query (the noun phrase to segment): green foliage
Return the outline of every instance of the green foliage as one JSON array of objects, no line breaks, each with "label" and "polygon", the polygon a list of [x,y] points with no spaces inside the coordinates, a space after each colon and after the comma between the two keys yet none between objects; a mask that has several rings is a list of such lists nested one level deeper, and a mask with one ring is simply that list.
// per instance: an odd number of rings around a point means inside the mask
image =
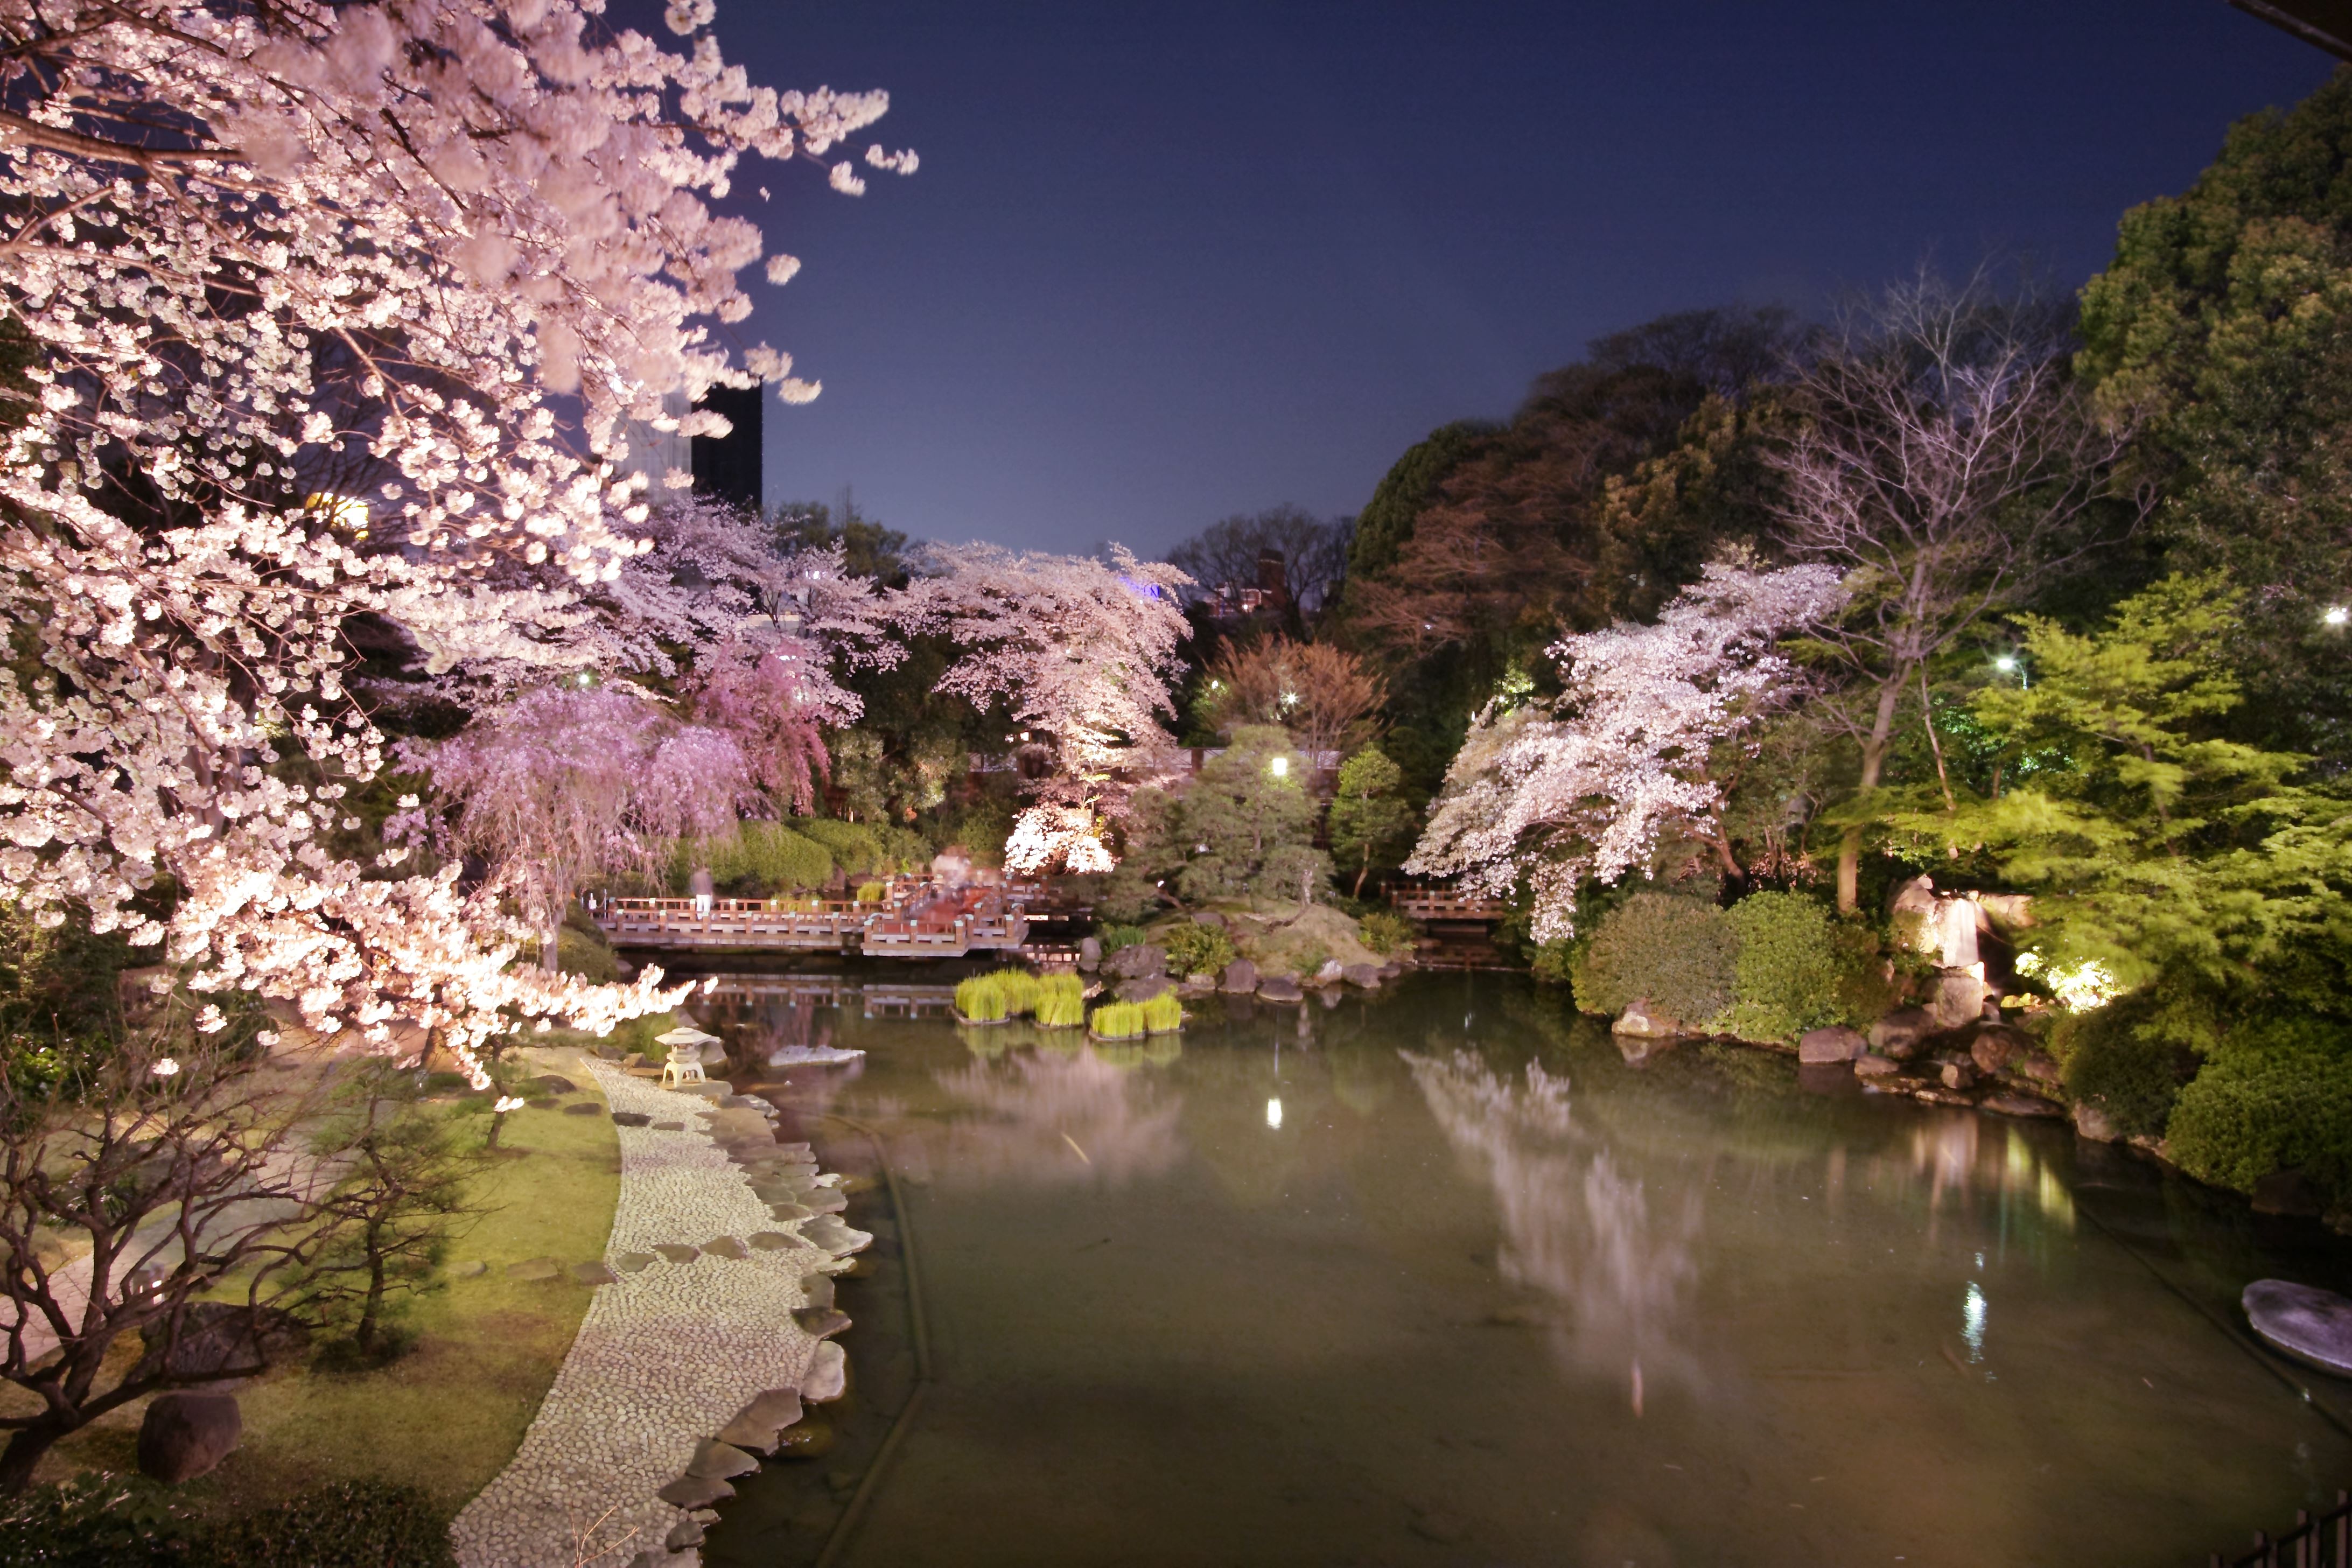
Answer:
[{"label": "green foliage", "polygon": [[840,868],[849,875],[862,876],[885,868],[885,849],[878,836],[872,829],[862,825],[826,818],[796,818],[792,830],[823,847]]},{"label": "green foliage", "polygon": [[581,976],[597,984],[614,983],[620,978],[617,955],[606,941],[584,934],[568,923],[559,930],[557,941],[558,967],[561,973]]},{"label": "green foliage", "polygon": [[1126,924],[1108,924],[1100,927],[1096,933],[1102,951],[1106,956],[1125,947],[1148,942],[1148,933],[1139,926]]},{"label": "green foliage", "polygon": [[1148,1034],[1168,1034],[1181,1029],[1182,1022],[1181,1002],[1171,991],[1140,1003],[1111,1002],[1095,1010],[1088,1026],[1099,1038],[1117,1040],[1139,1038]]},{"label": "green foliage", "polygon": [[1181,1027],[1183,1016],[1181,1000],[1173,992],[1164,992],[1141,1003],[1143,1023],[1148,1033],[1156,1034],[1174,1032]]},{"label": "green foliage", "polygon": [[1464,421],[1441,427],[1406,451],[1389,469],[1357,518],[1346,576],[1351,581],[1392,563],[1403,542],[1411,536],[1417,515],[1432,500],[1444,479],[1475,451],[1491,428],[1478,422]]},{"label": "green foliage", "polygon": [[879,904],[887,901],[888,894],[887,885],[880,881],[868,881],[857,885],[855,895],[856,902]]},{"label": "green foliage", "polygon": [[1542,985],[1573,985],[1580,957],[1580,944],[1573,942],[1551,942],[1536,945],[1529,956],[1529,972],[1534,981]]},{"label": "green foliage", "polygon": [[1401,795],[1403,775],[1397,764],[1375,746],[1367,746],[1346,760],[1338,772],[1334,797],[1328,812],[1327,831],[1334,857],[1341,867],[1355,869],[1354,890],[1360,894],[1365,876],[1374,865],[1391,865],[1409,848],[1416,815]]},{"label": "green foliage", "polygon": [[1159,932],[1158,941],[1167,953],[1170,973],[1180,975],[1202,973],[1219,973],[1236,957],[1236,949],[1224,931],[1189,921]]},{"label": "green foliage", "polygon": [[[1729,923],[1737,934],[1736,999],[1727,1016],[1729,1031],[1748,1039],[1780,1041],[1841,1018],[1838,999],[1840,967],[1831,915],[1820,903],[1797,893],[1767,891],[1742,900],[1728,911]],[[1682,1015],[1696,1019],[1706,1015]]]},{"label": "green foliage", "polygon": [[976,1022],[995,1022],[1006,1019],[1013,1014],[1013,997],[1002,973],[991,973],[968,978],[957,984],[954,994],[954,1008],[963,1018]]},{"label": "green foliage", "polygon": [[371,1480],[341,1481],[313,1488],[279,1503],[217,1521],[200,1520],[177,1503],[171,1489],[141,1478],[95,1475],[31,1489],[0,1507],[0,1562],[45,1568],[450,1568],[454,1562],[446,1512],[417,1489]]},{"label": "green foliage", "polygon": [[1575,1004],[1584,1011],[1617,1015],[1639,999],[1675,1020],[1698,1025],[1716,1019],[1734,1002],[1738,990],[1738,931],[1725,911],[1697,900],[1656,892],[1637,893],[1602,919],[1575,971]]},{"label": "green foliage", "polygon": [[1118,864],[1106,879],[1096,899],[1096,907],[1105,917],[1122,922],[1140,922],[1173,902],[1163,888],[1192,847],[1181,841],[1181,808],[1175,797],[1154,786],[1144,786],[1131,797],[1128,818],[1121,830],[1122,846]]},{"label": "green foliage", "polygon": [[955,990],[955,1010],[967,1020],[991,1022],[1030,1016],[1051,1026],[1067,1026],[1083,1021],[1083,982],[1075,974],[1037,975],[1024,970],[1004,969],[961,981]]},{"label": "green foliage", "polygon": [[1360,922],[1360,941],[1368,950],[1385,957],[1402,952],[1412,952],[1416,937],[1412,923],[1403,917],[1389,910],[1374,910],[1364,915]]},{"label": "green foliage", "polygon": [[[1187,851],[1176,881],[1182,897],[1195,902],[1238,898],[1297,899],[1303,884],[1311,889],[1325,886],[1330,874],[1329,856],[1314,847],[1315,803],[1307,789],[1308,770],[1284,731],[1271,725],[1236,728],[1225,751],[1202,767],[1178,804],[1178,844]],[[1275,762],[1283,760],[1286,770],[1277,776]]]},{"label": "green foliage", "polygon": [[2198,1058],[2189,1038],[2210,1044],[2216,1037],[2204,1029],[2183,1031],[2182,1001],[2158,986],[2129,994],[2100,1009],[2061,1015],[2051,1035],[2051,1048],[2062,1064],[2064,1087],[2071,1100],[2103,1111],[2123,1134],[2153,1137],[2162,1135],[2185,1082],[2198,1070]]},{"label": "green foliage", "polygon": [[1924,958],[1907,948],[1890,951],[1878,931],[1857,921],[1833,921],[1832,936],[1837,975],[1835,989],[1836,1016],[1856,1026],[1866,1026],[1902,1004],[1908,980],[1916,973],[1922,979],[1933,970]]},{"label": "green foliage", "polygon": [[1044,1028],[1068,1028],[1084,1026],[1087,1019],[1083,983],[1076,974],[1059,974],[1045,977],[1034,1015],[1037,1024]]},{"label": "green foliage", "polygon": [[740,824],[735,833],[725,837],[695,841],[681,847],[673,873],[673,886],[683,888],[695,863],[709,867],[717,885],[730,896],[760,898],[794,890],[823,888],[833,877],[834,859],[824,847],[779,822],[750,819]]},{"label": "green foliage", "polygon": [[2244,1192],[2274,1170],[2299,1170],[2336,1205],[2352,1198],[2352,1033],[2333,1022],[2301,1017],[2263,1019],[2235,1026],[2198,1076],[2181,1090],[2165,1128],[2172,1160],[2199,1179]]}]

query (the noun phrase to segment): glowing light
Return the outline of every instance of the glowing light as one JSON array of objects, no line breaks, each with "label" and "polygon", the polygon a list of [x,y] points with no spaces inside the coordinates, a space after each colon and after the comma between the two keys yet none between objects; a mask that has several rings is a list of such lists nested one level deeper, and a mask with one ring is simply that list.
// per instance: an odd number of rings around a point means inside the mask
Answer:
[{"label": "glowing light", "polygon": [[2327,607],[2322,617],[2324,624],[2331,627],[2341,627],[2352,622],[2352,609],[2340,605]]},{"label": "glowing light", "polygon": [[1265,1120],[1269,1129],[1279,1130],[1283,1123],[1283,1109],[1281,1100],[1277,1097],[1268,1099],[1265,1110]]},{"label": "glowing light", "polygon": [[2054,999],[2068,1011],[2092,1011],[2111,1002],[2124,989],[2114,974],[2096,959],[2085,960],[2073,965],[2050,967],[2039,954],[2030,952],[2019,955],[2014,966],[2018,973],[2027,975],[2042,974]]},{"label": "glowing light", "polygon": [[1269,766],[1271,772],[1276,778],[1286,777],[1288,770],[1288,758],[1278,756],[1271,760]]},{"label": "glowing light", "polygon": [[1997,668],[2004,672],[2013,672],[2017,667],[2017,660],[2011,656],[2000,656],[1994,662]]}]

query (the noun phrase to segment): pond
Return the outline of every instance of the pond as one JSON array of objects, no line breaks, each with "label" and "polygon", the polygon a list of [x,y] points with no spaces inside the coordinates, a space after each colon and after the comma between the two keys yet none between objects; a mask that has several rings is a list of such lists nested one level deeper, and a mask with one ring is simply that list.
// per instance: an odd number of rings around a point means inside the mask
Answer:
[{"label": "pond", "polygon": [[[828,1454],[748,1477],[709,1538],[712,1564],[2193,1564],[2352,1483],[2352,1389],[2266,1353],[2242,1331],[2236,1294],[2263,1275],[2352,1286],[2347,1247],[2308,1222],[2272,1221],[2064,1129],[1875,1097],[1768,1053],[1686,1045],[1636,1069],[1556,996],[1504,976],[1424,975],[1331,1009],[1210,1001],[1178,1042],[1103,1050],[1027,1026],[960,1030],[898,985],[869,1018],[853,993],[721,985],[701,1012],[730,1037],[734,1079],[863,1180],[849,1218],[879,1239],[843,1294],[855,1384]],[[775,1048],[825,1044],[866,1051],[854,1066],[769,1068]]]}]

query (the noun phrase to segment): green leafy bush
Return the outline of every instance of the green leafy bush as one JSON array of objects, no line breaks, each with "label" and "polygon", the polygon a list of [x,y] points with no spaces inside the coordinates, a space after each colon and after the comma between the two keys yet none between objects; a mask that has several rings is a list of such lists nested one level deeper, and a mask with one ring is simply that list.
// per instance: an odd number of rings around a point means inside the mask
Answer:
[{"label": "green leafy bush", "polygon": [[2194,1005],[2156,987],[2135,993],[2097,1010],[2060,1015],[2049,1042],[2062,1067],[2068,1097],[2101,1110],[2126,1135],[2158,1136],[2164,1133],[2184,1084],[2198,1069],[2197,1046],[2217,1043],[2193,1016]]},{"label": "green leafy bush", "polygon": [[802,818],[794,821],[792,830],[823,847],[846,874],[861,876],[885,868],[885,851],[876,833],[866,826],[825,818]]},{"label": "green leafy bush", "polygon": [[1410,952],[1414,945],[1415,934],[1412,923],[1402,916],[1388,910],[1376,910],[1363,916],[1360,923],[1360,941],[1368,950],[1386,957],[1401,952]]},{"label": "green leafy bush", "polygon": [[1840,1019],[1837,992],[1841,973],[1830,912],[1811,899],[1796,893],[1767,891],[1742,900],[1727,913],[1737,937],[1736,996],[1727,1016],[1728,1031],[1750,1040],[1785,1041],[1802,1032]]},{"label": "green leafy bush", "polygon": [[881,904],[887,900],[888,889],[886,883],[879,881],[867,881],[859,884],[855,892],[856,900],[861,903]]},{"label": "green leafy bush", "polygon": [[1122,948],[1141,943],[1148,940],[1148,935],[1142,927],[1129,924],[1107,924],[1100,927],[1096,934],[1103,952],[1107,955]]},{"label": "green leafy bush", "polygon": [[1723,910],[1696,900],[1655,892],[1642,892],[1604,917],[1574,970],[1575,1004],[1585,1011],[1616,1015],[1639,999],[1675,1019],[1699,1025],[1718,1017],[1732,1005],[1738,992],[1738,931]]},{"label": "green leafy bush", "polygon": [[778,822],[754,820],[740,823],[733,835],[682,844],[673,874],[673,887],[683,889],[696,863],[709,867],[717,884],[734,897],[764,897],[789,890],[821,888],[833,877],[834,859],[824,847]]},{"label": "green leafy bush", "polygon": [[617,955],[605,941],[585,935],[568,923],[558,931],[557,954],[559,969],[563,973],[581,976],[595,983],[604,984],[615,982],[620,978]]},{"label": "green leafy bush", "polygon": [[1169,972],[1179,976],[1201,973],[1219,973],[1236,957],[1236,951],[1227,933],[1220,929],[1188,921],[1163,931],[1157,939],[1166,952]]},{"label": "green leafy bush", "polygon": [[2193,1176],[2243,1192],[2274,1170],[2299,1170],[2336,1205],[2352,1199],[2352,1037],[2340,1026],[2323,1019],[2267,1019],[2236,1030],[2178,1096],[2166,1127],[2171,1158]]}]

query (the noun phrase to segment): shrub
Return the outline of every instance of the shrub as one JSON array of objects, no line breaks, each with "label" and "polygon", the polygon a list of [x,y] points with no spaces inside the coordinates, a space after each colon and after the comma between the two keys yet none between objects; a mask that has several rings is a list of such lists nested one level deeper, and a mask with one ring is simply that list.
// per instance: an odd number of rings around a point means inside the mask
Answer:
[{"label": "shrub", "polygon": [[617,956],[610,946],[600,938],[590,938],[568,924],[559,929],[557,943],[558,967],[562,973],[580,976],[598,984],[614,983],[620,978]]},{"label": "shrub", "polygon": [[1365,948],[1384,957],[1412,950],[1415,939],[1412,924],[1403,917],[1389,910],[1376,910],[1363,916],[1360,923],[1360,941]]},{"label": "shrub", "polygon": [[2170,1156],[2183,1169],[2200,1179],[2243,1192],[2274,1170],[2300,1170],[2334,1205],[2352,1198],[2352,1042],[2341,1026],[2322,1019],[2269,1019],[2238,1029],[2179,1095],[2166,1126]]},{"label": "shrub", "polygon": [[778,822],[745,821],[728,837],[693,841],[681,847],[672,883],[682,888],[696,863],[709,866],[715,882],[735,896],[761,897],[786,890],[820,888],[832,879],[833,858],[823,846]]},{"label": "shrub", "polygon": [[1149,1032],[1144,1005],[1133,1003],[1115,1002],[1097,1008],[1090,1018],[1090,1028],[1097,1037],[1110,1039],[1129,1039],[1140,1037]]},{"label": "shrub", "polygon": [[1916,952],[1888,951],[1878,931],[1860,921],[1835,921],[1831,929],[1838,972],[1836,996],[1841,1019],[1860,1028],[1870,1025],[1901,1005],[1912,974],[1933,974],[1933,965]]},{"label": "shrub", "polygon": [[1188,921],[1164,931],[1158,939],[1166,952],[1170,973],[1180,975],[1220,972],[1236,957],[1236,951],[1227,933],[1221,929]]},{"label": "shrub", "polygon": [[845,873],[862,876],[885,867],[885,851],[876,833],[866,826],[825,818],[804,818],[795,820],[792,830],[823,847]]},{"label": "shrub", "polygon": [[1152,1034],[1172,1033],[1181,1027],[1183,1016],[1181,1000],[1172,993],[1162,993],[1148,999],[1140,1005],[1142,1024],[1147,1032]]},{"label": "shrub", "polygon": [[2050,1046],[2063,1065],[2064,1087],[2070,1098],[2103,1111],[2124,1134],[2154,1137],[2164,1133],[2184,1084],[2197,1070],[2198,1059],[2190,1043],[2207,1037],[2201,1028],[2183,1032],[2179,1005],[2152,987],[2094,1011],[2063,1014],[2053,1030]]},{"label": "shrub", "polygon": [[1738,932],[1725,911],[1696,899],[1643,891],[1604,917],[1575,970],[1575,999],[1580,1009],[1614,1015],[1644,997],[1657,1010],[1685,1023],[1702,1024],[1718,1017],[1735,1001],[1738,986]]},{"label": "shrub", "polygon": [[1003,988],[992,974],[968,977],[956,985],[954,994],[955,1010],[965,1019],[982,1022],[1000,1021],[1009,1016],[1009,1008]]},{"label": "shrub", "polygon": [[1148,940],[1148,934],[1140,926],[1127,924],[1105,924],[1098,929],[1097,935],[1103,952],[1107,955],[1122,948],[1141,943]]},{"label": "shrub", "polygon": [[1741,900],[1727,913],[1737,937],[1736,996],[1727,1019],[1731,1032],[1749,1040],[1783,1041],[1811,1028],[1839,1020],[1837,992],[1841,973],[1830,912],[1809,898],[1791,892],[1766,891]]},{"label": "shrub", "polygon": [[879,881],[868,881],[860,884],[856,889],[855,896],[857,902],[879,904],[887,901],[888,889],[886,883]]}]

